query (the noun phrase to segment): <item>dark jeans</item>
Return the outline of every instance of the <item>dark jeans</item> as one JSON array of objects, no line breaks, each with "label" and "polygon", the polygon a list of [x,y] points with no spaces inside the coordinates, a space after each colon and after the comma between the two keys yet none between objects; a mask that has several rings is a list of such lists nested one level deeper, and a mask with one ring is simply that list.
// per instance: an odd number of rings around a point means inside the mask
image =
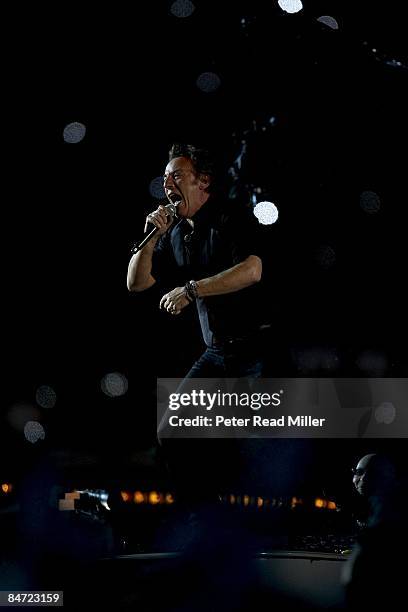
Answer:
[{"label": "dark jeans", "polygon": [[211,378],[222,377],[239,378],[243,377],[250,378],[259,378],[262,374],[262,361],[253,349],[246,344],[242,343],[241,345],[229,347],[227,346],[220,348],[208,348],[194,364],[188,373],[185,378]]},{"label": "dark jeans", "polygon": [[[160,440],[163,453],[169,472],[173,479],[178,499],[184,498],[190,500],[200,501],[215,499],[220,492],[232,490],[238,480],[242,467],[241,463],[240,442],[234,439],[171,439],[165,438]],[[239,378],[245,384],[250,386],[250,380],[261,377],[262,373],[262,362],[259,356],[259,348],[244,341],[237,341],[221,347],[208,348],[194,364],[177,389],[177,393],[182,393],[187,380],[193,378]]]}]

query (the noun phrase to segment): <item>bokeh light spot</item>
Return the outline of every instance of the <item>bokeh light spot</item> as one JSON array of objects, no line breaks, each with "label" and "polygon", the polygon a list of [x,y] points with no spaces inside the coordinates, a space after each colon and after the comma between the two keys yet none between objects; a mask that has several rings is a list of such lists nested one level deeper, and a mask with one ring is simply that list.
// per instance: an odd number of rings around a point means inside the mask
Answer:
[{"label": "bokeh light spot", "polygon": [[192,15],[195,9],[194,4],[189,0],[176,0],[171,6],[170,10],[172,14],[176,17],[180,18],[184,18],[188,17]]},{"label": "bokeh light spot", "polygon": [[56,403],[57,398],[56,393],[50,386],[46,385],[42,385],[37,389],[36,394],[36,400],[37,404],[43,408],[49,409],[54,407]]},{"label": "bokeh light spot", "polygon": [[42,425],[37,421],[28,421],[24,427],[24,436],[29,442],[34,444],[40,440],[45,438],[45,431]]},{"label": "bokeh light spot", "polygon": [[128,388],[128,382],[126,377],[122,374],[118,372],[111,372],[104,376],[101,382],[101,388],[104,393],[110,397],[118,397],[123,395],[127,392]]},{"label": "bokeh light spot", "polygon": [[75,144],[80,142],[85,137],[86,131],[86,127],[82,123],[76,122],[72,122],[65,127],[63,133],[63,137],[65,142],[72,144],[73,143]]},{"label": "bokeh light spot", "polygon": [[277,221],[279,214],[277,207],[271,202],[267,201],[263,201],[256,204],[253,211],[255,216],[258,220],[260,224],[267,225],[273,224]]},{"label": "bokeh light spot", "polygon": [[202,91],[206,93],[211,93],[217,90],[221,86],[221,81],[218,75],[212,72],[205,72],[200,74],[196,82],[198,88]]}]

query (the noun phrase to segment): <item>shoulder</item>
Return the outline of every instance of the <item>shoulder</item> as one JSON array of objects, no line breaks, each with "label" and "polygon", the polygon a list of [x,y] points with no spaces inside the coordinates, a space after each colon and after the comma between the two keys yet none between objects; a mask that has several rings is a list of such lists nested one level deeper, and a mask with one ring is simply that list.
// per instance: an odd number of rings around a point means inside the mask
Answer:
[{"label": "shoulder", "polygon": [[239,201],[235,201],[230,199],[226,199],[220,202],[219,207],[218,219],[221,224],[233,224],[231,225],[246,223],[253,224],[256,220],[253,214],[252,206],[249,204],[245,204]]}]

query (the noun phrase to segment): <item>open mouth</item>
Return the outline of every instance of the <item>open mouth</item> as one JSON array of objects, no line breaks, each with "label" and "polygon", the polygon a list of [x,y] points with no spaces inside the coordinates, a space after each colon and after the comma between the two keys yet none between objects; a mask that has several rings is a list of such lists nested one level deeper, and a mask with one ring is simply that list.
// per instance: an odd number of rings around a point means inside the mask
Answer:
[{"label": "open mouth", "polygon": [[181,203],[182,201],[182,197],[178,194],[173,192],[168,194],[168,197],[174,205],[177,205]]}]

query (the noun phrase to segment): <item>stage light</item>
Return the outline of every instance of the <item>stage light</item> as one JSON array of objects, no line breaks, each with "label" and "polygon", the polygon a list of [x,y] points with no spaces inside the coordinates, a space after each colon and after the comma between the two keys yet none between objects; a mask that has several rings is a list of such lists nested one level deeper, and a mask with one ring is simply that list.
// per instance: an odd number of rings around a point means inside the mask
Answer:
[{"label": "stage light", "polygon": [[173,495],[171,493],[167,493],[165,496],[165,503],[170,505],[174,503],[175,500],[174,499]]},{"label": "stage light", "polygon": [[36,395],[36,400],[37,404],[43,408],[50,409],[54,407],[56,402],[57,397],[56,396],[56,392],[49,385],[43,385],[37,388]]},{"label": "stage light", "polygon": [[382,353],[370,350],[366,350],[359,355],[356,360],[356,364],[358,368],[368,374],[377,376],[381,376],[386,372],[388,364],[386,356]]},{"label": "stage light", "polygon": [[383,402],[376,408],[375,413],[375,419],[377,423],[383,423],[387,425],[393,423],[396,417],[396,409],[394,405],[390,402]]},{"label": "stage light", "polygon": [[379,196],[375,192],[371,191],[363,191],[360,195],[360,206],[366,213],[373,214],[377,213],[381,207],[381,202]]},{"label": "stage light", "polygon": [[27,440],[33,444],[37,442],[41,439],[45,439],[45,431],[43,427],[40,422],[34,421],[28,421],[24,427],[24,435]]},{"label": "stage light", "polygon": [[267,201],[263,201],[255,204],[253,211],[255,216],[258,220],[260,224],[265,225],[270,225],[276,222],[278,218],[279,214],[277,207],[271,202]]},{"label": "stage light", "polygon": [[10,483],[5,483],[1,484],[1,489],[3,492],[3,493],[7,494],[11,493],[13,487],[12,486]]},{"label": "stage light", "polygon": [[128,389],[128,382],[125,376],[117,372],[111,372],[104,376],[101,382],[101,388],[104,393],[110,397],[116,397],[124,395]]},{"label": "stage light", "polygon": [[212,72],[205,72],[200,74],[196,82],[197,87],[202,91],[206,93],[211,93],[217,90],[221,86],[221,81],[218,75]]},{"label": "stage light", "polygon": [[176,17],[181,18],[185,18],[191,16],[195,9],[194,4],[188,0],[176,0],[171,6],[170,10],[172,14]]},{"label": "stage light", "polygon": [[149,497],[148,497],[150,505],[156,505],[160,503],[161,501],[161,495],[155,491],[153,491],[149,493]]},{"label": "stage light", "polygon": [[65,127],[63,133],[63,137],[65,142],[70,143],[77,143],[83,140],[85,136],[86,132],[86,127],[82,123],[76,122],[72,122]]},{"label": "stage light", "polygon": [[295,497],[292,497],[290,504],[291,509],[293,509],[298,506],[301,505],[303,505],[303,499]]},{"label": "stage light", "polygon": [[302,10],[303,9],[303,5],[301,1],[302,0],[278,0],[278,3],[281,9],[286,12],[292,14],[296,13]]},{"label": "stage light", "polygon": [[163,178],[164,177],[160,176],[155,178],[150,182],[149,189],[149,191],[152,196],[153,197],[157,199],[161,199],[165,198],[165,193],[163,185]]},{"label": "stage light", "polygon": [[324,16],[320,16],[317,20],[318,22],[322,23],[330,28],[335,30],[339,29],[339,25],[335,18],[325,15]]},{"label": "stage light", "polygon": [[144,503],[145,499],[145,498],[144,494],[140,491],[136,491],[134,494],[134,502],[137,504]]}]

